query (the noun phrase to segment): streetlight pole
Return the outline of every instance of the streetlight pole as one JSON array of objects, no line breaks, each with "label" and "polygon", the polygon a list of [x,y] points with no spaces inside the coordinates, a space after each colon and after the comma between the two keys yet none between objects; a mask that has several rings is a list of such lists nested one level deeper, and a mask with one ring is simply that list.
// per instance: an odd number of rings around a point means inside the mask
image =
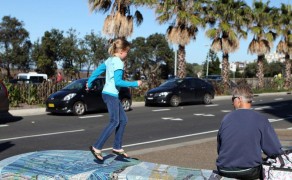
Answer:
[{"label": "streetlight pole", "polygon": [[175,55],[174,68],[174,75],[176,78],[177,74],[177,51],[175,48]]},{"label": "streetlight pole", "polygon": [[208,77],[208,73],[209,65],[209,51],[206,58],[207,63],[206,66],[206,79]]},{"label": "streetlight pole", "polygon": [[[208,76],[209,62],[209,58],[210,48],[207,53],[206,60],[206,79]],[[205,45],[207,47],[210,45]]]}]

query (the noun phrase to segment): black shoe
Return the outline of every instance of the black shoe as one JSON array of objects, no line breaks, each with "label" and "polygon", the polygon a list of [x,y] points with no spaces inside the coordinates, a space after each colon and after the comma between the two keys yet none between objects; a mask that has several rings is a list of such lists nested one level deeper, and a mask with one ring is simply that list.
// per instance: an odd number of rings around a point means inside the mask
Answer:
[{"label": "black shoe", "polygon": [[94,157],[99,161],[103,161],[102,153],[101,152],[99,153],[95,152],[95,151],[91,145],[89,148]]}]

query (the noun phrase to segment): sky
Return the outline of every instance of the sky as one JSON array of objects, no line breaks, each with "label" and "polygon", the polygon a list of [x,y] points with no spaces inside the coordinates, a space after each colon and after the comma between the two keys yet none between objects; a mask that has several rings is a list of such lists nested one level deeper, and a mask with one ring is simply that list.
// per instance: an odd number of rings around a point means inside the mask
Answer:
[{"label": "sky", "polygon": [[[54,28],[66,32],[71,28],[75,29],[81,39],[92,31],[99,33],[104,37],[108,37],[102,33],[103,22],[107,14],[90,12],[88,4],[88,0],[10,0],[0,0],[0,13],[1,23],[3,16],[10,16],[16,18],[24,23],[24,27],[30,34],[30,40],[34,42],[42,37],[45,31],[49,31]],[[169,24],[160,25],[155,19],[156,17],[154,11],[145,7],[131,7],[132,12],[139,10],[143,15],[143,23],[139,26],[134,26],[134,31],[132,35],[128,40],[131,40],[141,36],[146,38],[150,35],[156,33],[165,33]],[[200,30],[197,35],[195,40],[191,41],[191,43],[186,46],[186,61],[189,63],[196,63],[201,64],[206,61],[206,57],[211,43],[211,40],[206,37],[204,30]],[[248,39],[240,41],[240,48],[234,53],[229,54],[229,62],[246,61],[252,61],[258,58],[256,55],[252,55],[247,53],[248,46],[252,39],[252,34],[249,34]],[[279,7],[281,3],[291,4],[291,0],[270,0],[270,5]],[[274,43],[274,47],[271,52],[275,52],[275,47],[280,39],[279,37]],[[218,56],[221,62],[222,57],[222,53],[217,53]],[[251,6],[253,0],[245,0]],[[176,48],[178,47],[172,44],[172,48]]]}]

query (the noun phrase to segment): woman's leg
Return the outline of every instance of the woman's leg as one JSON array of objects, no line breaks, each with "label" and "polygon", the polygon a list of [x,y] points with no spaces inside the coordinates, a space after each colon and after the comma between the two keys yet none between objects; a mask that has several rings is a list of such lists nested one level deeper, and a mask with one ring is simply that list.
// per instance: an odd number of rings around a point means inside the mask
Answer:
[{"label": "woman's leg", "polygon": [[109,137],[119,124],[119,105],[120,101],[117,97],[109,96],[111,95],[102,94],[103,99],[107,106],[110,118],[110,122],[109,123],[105,128],[95,144],[92,146],[101,151],[104,144]]},{"label": "woman's leg", "polygon": [[124,131],[128,120],[127,116],[125,112],[121,103],[120,101],[119,104],[119,124],[116,129],[115,133],[115,137],[113,149],[118,150],[122,149],[122,143]]}]

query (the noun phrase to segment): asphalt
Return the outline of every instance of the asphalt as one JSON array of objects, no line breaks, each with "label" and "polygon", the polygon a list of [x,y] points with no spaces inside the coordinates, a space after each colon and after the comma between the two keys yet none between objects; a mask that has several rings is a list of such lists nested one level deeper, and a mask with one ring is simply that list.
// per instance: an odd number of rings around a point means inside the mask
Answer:
[{"label": "asphalt", "polygon": [[[176,166],[189,168],[202,169],[216,169],[215,163],[217,156],[217,148],[216,137],[209,138],[183,143],[169,145],[135,151],[129,151],[128,154],[133,157],[137,158],[143,161]],[[39,115],[46,114],[45,108],[32,108],[30,109],[24,109],[10,110],[9,114],[13,116],[26,116]],[[276,129],[276,133],[277,133],[282,145],[285,147],[292,147],[292,129]],[[132,108],[144,106],[144,102],[133,102]],[[222,99],[230,98],[232,96],[219,96],[215,97],[214,101]],[[267,96],[274,93],[264,93],[266,94],[254,95],[257,96]],[[284,91],[283,94],[288,94]],[[277,93],[278,95],[282,93]]]}]

